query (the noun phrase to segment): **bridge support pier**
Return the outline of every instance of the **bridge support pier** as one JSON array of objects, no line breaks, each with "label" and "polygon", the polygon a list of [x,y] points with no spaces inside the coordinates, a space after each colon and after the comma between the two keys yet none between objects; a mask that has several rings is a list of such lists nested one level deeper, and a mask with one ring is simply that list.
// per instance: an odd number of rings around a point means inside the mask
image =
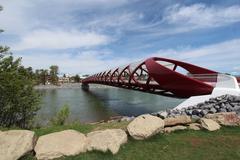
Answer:
[{"label": "bridge support pier", "polygon": [[82,83],[82,89],[86,91],[90,90],[89,89],[89,85],[86,83]]}]

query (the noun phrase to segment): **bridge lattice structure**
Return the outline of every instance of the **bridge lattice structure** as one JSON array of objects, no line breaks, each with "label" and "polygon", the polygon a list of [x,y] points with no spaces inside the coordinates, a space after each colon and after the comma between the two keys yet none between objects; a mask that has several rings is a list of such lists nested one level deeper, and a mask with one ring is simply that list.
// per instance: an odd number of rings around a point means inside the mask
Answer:
[{"label": "bridge lattice structure", "polygon": [[[137,63],[133,63],[123,67],[119,67],[109,70],[95,74],[89,77],[82,80],[83,85],[94,83],[129,89],[152,93],[161,95],[166,96],[183,98],[193,96],[200,95],[204,95],[211,94],[219,79],[219,74],[218,72],[201,67],[188,63],[171,59],[155,57],[152,57]],[[180,71],[186,71],[186,74],[184,74]]]}]

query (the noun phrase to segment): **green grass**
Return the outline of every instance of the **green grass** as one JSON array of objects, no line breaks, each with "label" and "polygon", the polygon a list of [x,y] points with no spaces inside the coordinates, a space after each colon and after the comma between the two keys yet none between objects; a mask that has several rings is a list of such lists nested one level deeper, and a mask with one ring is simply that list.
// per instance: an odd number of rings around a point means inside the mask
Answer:
[{"label": "green grass", "polygon": [[[169,134],[159,134],[147,140],[141,141],[134,140],[130,137],[127,144],[123,145],[117,155],[113,155],[109,152],[105,153],[97,152],[90,152],[82,154],[75,156],[60,158],[60,160],[127,160],[192,160],[236,160],[240,159],[240,127],[223,127],[219,130],[214,132],[203,131],[194,131],[188,130],[184,131],[180,131]],[[35,129],[37,135],[41,135],[49,133],[66,129],[74,129],[86,133],[96,129],[117,128],[125,128],[128,123],[124,122],[119,124],[113,123],[106,124],[86,125],[77,125],[77,124],[70,126],[57,127],[41,129]],[[23,157],[24,160],[34,159],[34,157],[30,155]]]},{"label": "green grass", "polygon": [[125,129],[129,122],[124,121],[122,122],[114,122],[108,123],[90,124],[85,124],[75,123],[67,125],[59,126],[52,126],[40,128],[35,129],[31,129],[37,134],[35,135],[40,136],[51,133],[61,131],[68,129],[71,129],[76,130],[82,133],[88,133],[92,131],[101,130],[111,128],[118,128]]}]

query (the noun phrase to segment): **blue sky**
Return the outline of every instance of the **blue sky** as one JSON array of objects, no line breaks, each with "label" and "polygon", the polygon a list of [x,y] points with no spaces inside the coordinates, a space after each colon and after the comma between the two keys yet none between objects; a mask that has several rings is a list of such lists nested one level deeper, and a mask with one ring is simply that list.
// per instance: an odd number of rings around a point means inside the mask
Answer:
[{"label": "blue sky", "polygon": [[240,0],[208,0],[202,1],[188,0],[87,0],[14,0],[0,0],[0,4],[5,8],[0,14],[0,27],[6,31],[0,35],[0,44],[10,46],[14,55],[23,57],[23,64],[35,68],[47,68],[54,63],[59,66],[62,73],[80,74],[88,73],[92,74],[106,69],[122,65],[149,57],[155,56],[171,58],[184,61],[212,69],[221,72],[227,72],[235,74],[240,74]]}]

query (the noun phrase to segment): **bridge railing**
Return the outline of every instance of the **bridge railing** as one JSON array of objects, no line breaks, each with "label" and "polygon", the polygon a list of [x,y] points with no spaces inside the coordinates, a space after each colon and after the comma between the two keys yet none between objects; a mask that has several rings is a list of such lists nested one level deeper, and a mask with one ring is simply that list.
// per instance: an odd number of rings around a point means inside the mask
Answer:
[{"label": "bridge railing", "polygon": [[188,74],[188,76],[194,79],[196,79],[208,84],[209,84],[215,87],[224,88],[239,88],[239,85],[237,80],[236,77],[230,75],[219,73],[215,74]]}]

